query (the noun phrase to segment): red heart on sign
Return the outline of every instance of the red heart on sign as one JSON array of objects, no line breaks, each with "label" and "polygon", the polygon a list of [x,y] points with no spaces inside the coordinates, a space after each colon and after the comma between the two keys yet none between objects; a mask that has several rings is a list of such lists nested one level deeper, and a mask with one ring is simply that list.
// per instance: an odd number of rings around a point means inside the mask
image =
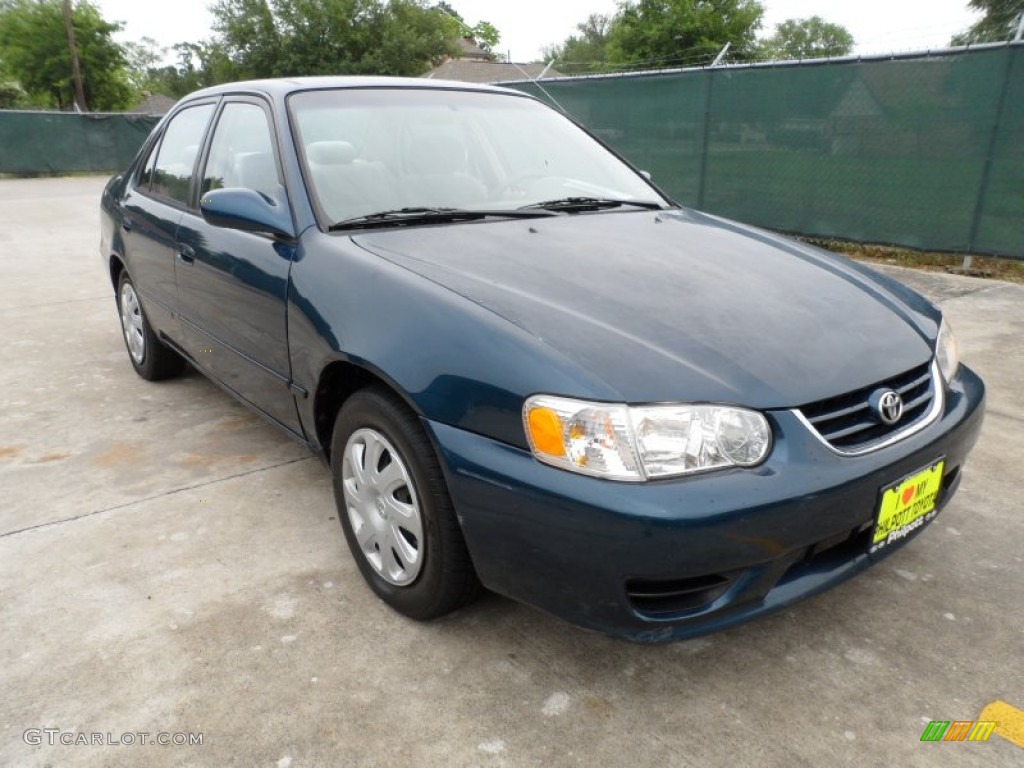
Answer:
[{"label": "red heart on sign", "polygon": [[903,491],[902,496],[902,503],[905,505],[909,503],[914,497],[915,493],[915,486],[910,486]]}]

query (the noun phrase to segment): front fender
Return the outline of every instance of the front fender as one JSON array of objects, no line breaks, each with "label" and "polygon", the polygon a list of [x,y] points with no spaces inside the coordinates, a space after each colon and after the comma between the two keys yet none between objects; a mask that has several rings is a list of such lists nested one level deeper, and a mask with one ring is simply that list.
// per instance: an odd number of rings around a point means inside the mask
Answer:
[{"label": "front fender", "polygon": [[[294,384],[315,393],[321,374],[330,363],[343,359],[371,371],[391,384],[422,417],[526,448],[521,419],[522,402],[530,393],[543,392],[612,401],[621,399],[618,392],[529,333],[484,308],[438,284],[368,252],[345,237],[310,230],[303,235],[291,275],[288,334]],[[307,435],[315,435],[314,398],[308,397],[299,401],[300,415]]]}]

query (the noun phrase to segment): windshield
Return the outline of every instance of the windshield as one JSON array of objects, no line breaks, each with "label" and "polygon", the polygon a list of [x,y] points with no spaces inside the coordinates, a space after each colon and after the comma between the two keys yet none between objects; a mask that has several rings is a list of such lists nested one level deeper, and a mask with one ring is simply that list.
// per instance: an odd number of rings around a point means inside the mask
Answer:
[{"label": "windshield", "polygon": [[562,115],[533,99],[501,94],[435,89],[386,88],[382,89],[346,89],[300,92],[289,99],[290,114],[308,172],[309,190],[327,224],[404,208],[449,208],[496,211],[511,210],[565,198],[607,199],[669,205],[645,180]]}]

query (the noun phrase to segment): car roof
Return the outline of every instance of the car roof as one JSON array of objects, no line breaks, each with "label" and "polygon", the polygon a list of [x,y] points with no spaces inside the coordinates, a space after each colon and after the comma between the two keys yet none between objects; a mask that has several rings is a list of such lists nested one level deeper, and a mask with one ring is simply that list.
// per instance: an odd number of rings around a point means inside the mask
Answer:
[{"label": "car roof", "polygon": [[274,98],[282,98],[292,93],[308,90],[358,88],[381,88],[451,90],[464,90],[524,96],[522,92],[500,87],[465,82],[422,78],[373,76],[313,76],[242,81],[222,84],[190,93],[185,99],[191,99],[228,93],[249,92],[259,92]]}]

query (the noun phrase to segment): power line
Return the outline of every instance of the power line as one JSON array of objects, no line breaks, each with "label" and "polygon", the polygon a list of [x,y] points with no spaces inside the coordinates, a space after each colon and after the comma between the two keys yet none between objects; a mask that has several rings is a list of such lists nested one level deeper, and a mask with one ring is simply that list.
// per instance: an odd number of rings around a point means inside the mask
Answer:
[{"label": "power line", "polygon": [[580,67],[592,70],[619,71],[628,71],[646,68],[657,68],[658,64],[676,67],[694,66],[710,62],[716,54],[700,47],[692,47],[669,54],[651,58],[631,60],[627,62],[619,62],[572,60],[557,60],[556,67]]}]

